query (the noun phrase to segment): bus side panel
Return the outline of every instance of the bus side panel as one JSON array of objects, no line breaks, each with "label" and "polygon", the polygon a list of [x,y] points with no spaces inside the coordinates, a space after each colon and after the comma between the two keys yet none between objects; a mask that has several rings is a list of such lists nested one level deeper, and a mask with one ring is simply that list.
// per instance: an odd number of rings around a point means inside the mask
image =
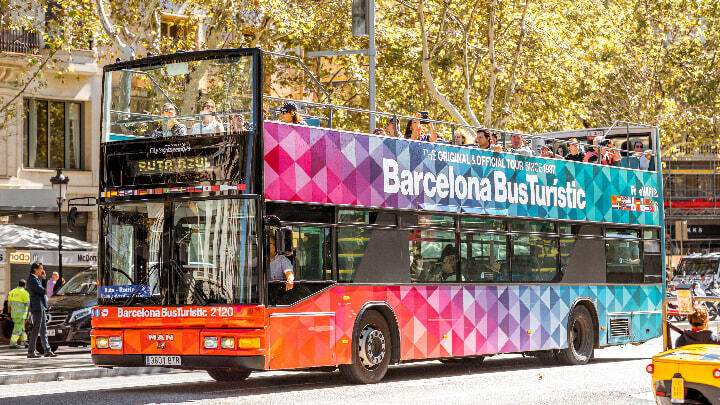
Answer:
[{"label": "bus side panel", "polygon": [[408,360],[567,348],[567,323],[571,307],[577,299],[587,297],[593,304],[598,314],[599,332],[600,347],[608,344],[608,315],[617,312],[641,312],[647,315],[634,317],[634,328],[644,332],[634,341],[642,341],[659,336],[659,317],[651,314],[660,312],[662,287],[658,285],[586,286],[564,285],[419,285],[385,286],[342,285],[332,288],[293,307],[269,309],[274,314],[311,314],[334,313],[334,343],[328,348],[321,345],[327,335],[323,335],[325,326],[294,324],[275,331],[274,322],[270,322],[270,334],[289,333],[287,327],[300,329],[293,332],[293,340],[277,338],[270,352],[277,353],[270,368],[299,368],[294,351],[304,348],[313,351],[314,358],[327,360],[327,349],[334,351],[337,364],[346,364],[352,361],[351,343],[353,327],[358,313],[368,302],[387,303],[395,314],[401,345],[400,360]]},{"label": "bus side panel", "polygon": [[298,313],[296,314],[274,314],[269,317],[269,369],[294,368],[300,368],[320,366],[328,366],[337,364],[335,353],[335,313]]}]

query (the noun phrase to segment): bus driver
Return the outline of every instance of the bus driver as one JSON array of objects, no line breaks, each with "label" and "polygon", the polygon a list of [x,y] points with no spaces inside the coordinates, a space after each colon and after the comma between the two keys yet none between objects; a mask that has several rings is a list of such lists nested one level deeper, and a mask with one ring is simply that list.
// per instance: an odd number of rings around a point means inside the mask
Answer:
[{"label": "bus driver", "polygon": [[286,256],[277,254],[275,243],[275,237],[270,237],[270,245],[269,249],[270,253],[270,280],[286,280],[285,286],[286,292],[292,289],[294,285],[294,271],[293,266],[289,259]]}]

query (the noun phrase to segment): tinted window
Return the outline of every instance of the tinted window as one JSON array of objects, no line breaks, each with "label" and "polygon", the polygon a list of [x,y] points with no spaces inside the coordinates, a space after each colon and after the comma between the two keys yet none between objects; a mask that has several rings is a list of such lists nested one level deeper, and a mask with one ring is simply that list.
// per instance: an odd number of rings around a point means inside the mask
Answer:
[{"label": "tinted window", "polygon": [[558,243],[556,239],[539,236],[519,235],[515,235],[511,237],[513,245],[512,270],[512,281],[521,282],[525,281],[529,282],[538,281],[552,281],[556,276],[557,271]]},{"label": "tinted window", "polygon": [[466,281],[479,281],[483,282],[502,281],[510,281],[510,271],[509,262],[507,256],[507,237],[504,235],[482,234],[463,234],[461,237],[461,267],[463,276]]},{"label": "tinted window", "polygon": [[611,228],[606,228],[606,236],[614,238],[639,238],[639,231],[631,229]]},{"label": "tinted window", "polygon": [[642,263],[640,253],[640,241],[615,239],[608,239],[606,242],[606,257],[607,283],[640,283],[643,279]]},{"label": "tinted window", "polygon": [[425,215],[418,215],[418,226],[423,227],[431,227],[454,228],[455,226],[455,222],[453,217],[447,216]]},{"label": "tinted window", "polygon": [[461,280],[457,273],[457,269],[458,255],[455,236],[455,232],[425,231],[418,230],[410,233],[409,238],[409,245],[411,264],[411,271],[410,276],[412,281],[433,282],[456,282]]},{"label": "tinted window", "polygon": [[494,220],[475,218],[461,218],[461,226],[463,229],[474,230],[490,230],[501,231],[505,230],[505,222],[500,220]]},{"label": "tinted window", "polygon": [[555,224],[550,222],[540,222],[518,221],[514,221],[511,223],[512,231],[523,232],[538,232],[555,233]]},{"label": "tinted window", "polygon": [[331,235],[330,228],[316,227],[293,227],[293,234],[295,253],[293,258],[295,275],[295,280],[327,280],[332,279],[332,259],[330,247]]}]

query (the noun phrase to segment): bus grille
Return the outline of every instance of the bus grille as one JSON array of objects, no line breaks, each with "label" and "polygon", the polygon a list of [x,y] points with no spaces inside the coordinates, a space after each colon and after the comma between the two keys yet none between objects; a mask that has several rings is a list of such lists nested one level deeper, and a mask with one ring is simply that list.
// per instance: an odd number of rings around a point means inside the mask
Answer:
[{"label": "bus grille", "polygon": [[610,319],[610,337],[629,337],[630,335],[629,318],[616,318],[614,319]]}]

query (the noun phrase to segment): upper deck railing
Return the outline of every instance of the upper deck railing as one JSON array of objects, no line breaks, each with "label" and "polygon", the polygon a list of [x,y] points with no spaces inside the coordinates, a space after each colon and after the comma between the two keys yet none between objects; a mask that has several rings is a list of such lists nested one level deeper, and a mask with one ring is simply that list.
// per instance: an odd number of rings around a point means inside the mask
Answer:
[{"label": "upper deck railing", "polygon": [[[638,164],[633,165],[633,158],[637,158],[631,150],[615,147],[604,147],[580,141],[572,141],[542,134],[529,134],[512,131],[489,128],[423,118],[394,113],[390,113],[309,101],[263,95],[264,99],[279,106],[286,102],[292,102],[307,110],[327,110],[327,114],[323,115],[304,114],[308,120],[316,122],[318,126],[330,129],[337,129],[364,132],[356,128],[345,128],[335,125],[337,121],[337,112],[355,113],[379,116],[396,123],[396,133],[400,138],[404,138],[397,123],[402,121],[420,120],[424,123],[432,123],[441,127],[438,132],[438,140],[434,143],[447,144],[453,144],[445,139],[453,139],[456,133],[461,132],[465,135],[475,136],[477,130],[484,130],[496,135],[498,143],[502,149],[501,153],[513,153],[508,150],[511,136],[516,135],[522,137],[527,147],[531,149],[534,157],[549,159],[557,159],[564,160],[563,156],[545,157],[538,155],[537,150],[544,145],[552,146],[553,153],[557,153],[560,146],[564,147],[568,144],[576,144],[587,152],[594,148],[607,151],[618,151],[622,157],[621,164],[614,166],[635,169],[639,169]],[[626,143],[630,145],[630,126],[653,130],[657,127],[636,123],[617,120],[611,126],[603,131],[604,136],[608,136],[612,130],[623,126],[627,128]],[[651,143],[652,151],[650,159],[657,162],[657,146],[656,132],[651,132]],[[276,119],[280,107],[265,109],[270,116],[265,119]],[[465,148],[479,148],[478,144],[466,143],[461,145],[455,144],[454,146]],[[613,139],[617,139],[617,135],[613,135]],[[416,142],[430,142],[417,140]]]}]

